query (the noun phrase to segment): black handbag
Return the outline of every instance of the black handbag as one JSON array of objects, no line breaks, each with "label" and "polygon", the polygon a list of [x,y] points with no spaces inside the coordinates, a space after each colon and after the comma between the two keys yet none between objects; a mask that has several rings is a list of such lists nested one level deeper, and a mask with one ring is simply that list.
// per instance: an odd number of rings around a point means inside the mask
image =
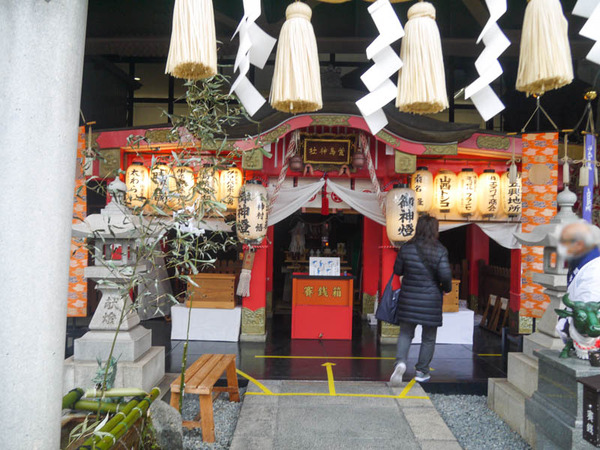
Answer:
[{"label": "black handbag", "polygon": [[392,284],[394,275],[393,273],[388,282],[382,295],[375,315],[378,320],[384,321],[394,325],[398,325],[400,321],[398,314],[398,300],[401,289],[393,290]]}]

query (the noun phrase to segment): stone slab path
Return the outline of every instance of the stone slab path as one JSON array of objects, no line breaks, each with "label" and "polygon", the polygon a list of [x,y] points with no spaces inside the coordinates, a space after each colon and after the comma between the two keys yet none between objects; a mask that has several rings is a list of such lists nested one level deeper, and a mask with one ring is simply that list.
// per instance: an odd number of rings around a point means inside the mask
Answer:
[{"label": "stone slab path", "polygon": [[286,381],[260,381],[250,379],[230,450],[262,450],[325,449],[329,450],[374,449],[380,450],[393,449],[455,450],[461,448],[452,433],[446,425],[421,387],[412,381],[399,388],[392,388],[382,382]]}]

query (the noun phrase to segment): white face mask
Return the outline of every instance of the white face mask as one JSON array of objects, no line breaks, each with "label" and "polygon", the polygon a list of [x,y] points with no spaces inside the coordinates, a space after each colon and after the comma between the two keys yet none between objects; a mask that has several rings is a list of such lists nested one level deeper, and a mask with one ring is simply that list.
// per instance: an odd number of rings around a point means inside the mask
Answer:
[{"label": "white face mask", "polygon": [[557,255],[565,260],[569,260],[572,259],[572,255],[569,254],[568,249],[564,244],[559,243],[557,247]]}]

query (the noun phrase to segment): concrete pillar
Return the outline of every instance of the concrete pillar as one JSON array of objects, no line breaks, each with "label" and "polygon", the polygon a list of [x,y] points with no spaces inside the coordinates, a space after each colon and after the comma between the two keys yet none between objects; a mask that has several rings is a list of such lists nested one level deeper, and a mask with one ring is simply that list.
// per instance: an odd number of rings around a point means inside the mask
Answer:
[{"label": "concrete pillar", "polygon": [[0,318],[0,396],[3,405],[0,409],[0,448],[14,450],[59,448],[62,387],[72,215],[76,153],[87,9],[87,0],[20,0],[0,2],[0,52],[3,61],[0,65],[0,151],[4,155],[2,175],[0,179],[0,215],[3,220],[0,229],[0,300],[2,307]]}]

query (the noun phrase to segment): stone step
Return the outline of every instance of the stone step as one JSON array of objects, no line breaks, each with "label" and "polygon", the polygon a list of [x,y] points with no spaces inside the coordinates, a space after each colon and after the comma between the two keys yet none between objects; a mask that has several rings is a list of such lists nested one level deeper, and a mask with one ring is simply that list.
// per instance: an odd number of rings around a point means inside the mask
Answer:
[{"label": "stone step", "polygon": [[521,435],[534,449],[536,436],[534,425],[525,417],[525,401],[528,397],[524,392],[507,381],[507,379],[493,378],[488,379],[488,404],[510,427]]},{"label": "stone step", "polygon": [[527,396],[531,397],[537,389],[538,383],[538,362],[537,358],[532,358],[522,353],[508,353],[508,374],[507,378],[509,382],[523,392]]}]

